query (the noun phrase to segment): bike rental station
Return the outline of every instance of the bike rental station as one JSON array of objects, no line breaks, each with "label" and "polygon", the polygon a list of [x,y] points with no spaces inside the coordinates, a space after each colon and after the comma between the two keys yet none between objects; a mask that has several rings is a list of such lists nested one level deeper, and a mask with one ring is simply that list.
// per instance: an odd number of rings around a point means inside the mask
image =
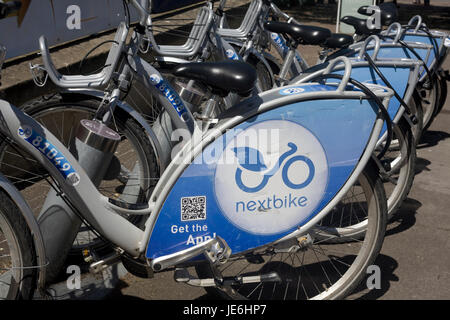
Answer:
[{"label": "bike rental station", "polygon": [[[448,113],[446,60],[450,39],[445,29],[429,27],[429,13],[409,15],[409,1],[344,0],[325,2],[253,0],[185,1],[129,0],[91,1],[0,0],[0,69],[3,65],[0,112],[0,300],[87,300],[114,299],[123,281],[157,290],[142,295],[142,299],[189,299],[193,298],[249,300],[364,299],[390,297],[386,281],[386,245],[399,215],[411,204],[420,164],[424,162],[422,148]],[[264,315],[260,304],[251,304],[242,314]],[[335,25],[321,22],[320,16],[332,7]],[[429,293],[449,300],[450,293],[429,287]],[[446,191],[444,168],[440,188]],[[448,280],[448,268],[438,275]],[[392,298],[410,299],[400,293]],[[306,18],[309,11],[314,13],[312,21]],[[408,254],[415,255],[412,242]]]}]

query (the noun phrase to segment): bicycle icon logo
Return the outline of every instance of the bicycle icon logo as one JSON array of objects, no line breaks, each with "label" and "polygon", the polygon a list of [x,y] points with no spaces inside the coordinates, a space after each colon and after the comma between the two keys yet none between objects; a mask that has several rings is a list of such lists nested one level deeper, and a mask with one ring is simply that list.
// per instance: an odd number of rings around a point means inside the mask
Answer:
[{"label": "bicycle icon logo", "polygon": [[282,95],[293,95],[301,93],[305,91],[305,89],[300,87],[294,87],[292,88],[284,89],[279,92]]},{"label": "bicycle icon logo", "polygon": [[[282,171],[282,178],[285,185],[292,189],[300,189],[304,188],[310,184],[315,174],[315,168],[313,163],[307,156],[297,155],[288,159],[284,164]],[[266,173],[263,176],[263,180],[255,187],[247,187],[242,180],[242,175],[243,171],[241,168],[237,168],[235,175],[235,180],[238,187],[243,191],[249,193],[254,193],[263,189],[267,184],[271,177],[273,177],[286,159],[297,152],[298,148],[293,142],[288,143],[289,150],[282,154],[275,165]],[[263,171],[267,168],[262,159],[262,157],[259,151],[255,149],[247,147],[238,147],[232,149],[234,152],[241,166],[248,171],[257,172]],[[308,176],[304,181],[297,183],[293,182],[289,179],[288,172],[292,164],[297,162],[304,162],[308,168]],[[256,162],[251,164],[249,160],[253,152]]]}]

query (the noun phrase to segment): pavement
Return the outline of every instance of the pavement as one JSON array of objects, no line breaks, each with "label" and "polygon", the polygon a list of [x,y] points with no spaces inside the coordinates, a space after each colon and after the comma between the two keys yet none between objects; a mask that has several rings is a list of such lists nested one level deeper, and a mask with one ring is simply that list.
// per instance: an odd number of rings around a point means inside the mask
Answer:
[{"label": "pavement", "polygon": [[[381,253],[375,263],[381,268],[381,289],[356,291],[350,298],[361,299],[405,300],[414,299],[450,299],[450,208],[450,93],[446,104],[427,132],[425,132],[418,146],[415,181],[407,199],[389,225]],[[152,279],[142,279],[128,274],[121,278],[116,287],[107,298],[116,300],[183,300],[187,299],[208,300],[212,298],[202,289],[175,283],[172,272],[158,274]],[[3,95],[18,104],[53,88],[37,89],[32,86],[27,67],[28,61],[39,62],[39,58],[35,56],[28,59],[8,63],[3,75]],[[401,17],[410,17],[418,12],[422,13],[429,27],[442,30],[450,30],[450,0],[431,0],[432,9],[412,4],[412,0],[399,0],[398,3],[404,5]],[[72,73],[81,56],[97,43],[114,36],[109,32],[93,38],[55,49],[54,55],[57,66]],[[336,21],[332,18],[335,6],[325,5],[300,9],[290,8],[288,11],[305,23],[329,28],[334,31]],[[302,52],[307,61],[312,64],[317,59],[318,47],[304,47]],[[103,59],[106,49],[102,50],[89,62],[93,67]],[[179,41],[162,32],[159,39],[162,41],[175,42]],[[242,0],[232,0],[229,6],[238,6],[249,2]],[[443,65],[445,70],[450,70],[450,58]]]}]

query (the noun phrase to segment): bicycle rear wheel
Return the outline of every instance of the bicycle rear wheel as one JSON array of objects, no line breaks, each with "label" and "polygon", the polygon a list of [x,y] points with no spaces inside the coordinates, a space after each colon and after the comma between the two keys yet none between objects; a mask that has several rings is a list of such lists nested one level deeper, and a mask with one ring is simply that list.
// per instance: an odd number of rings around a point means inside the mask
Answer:
[{"label": "bicycle rear wheel", "polygon": [[[350,210],[351,208],[364,207],[368,213],[367,222],[367,230],[362,239],[354,238],[354,242],[345,244],[331,243],[325,243],[323,239],[338,237],[331,228],[325,228],[317,225],[311,233],[313,241],[299,249],[293,246],[283,250],[274,246],[270,246],[241,255],[232,257],[229,261],[219,268],[220,272],[226,277],[237,279],[241,277],[266,275],[275,272],[281,280],[273,282],[263,282],[242,284],[237,281],[231,284],[226,284],[216,287],[206,288],[209,293],[218,294],[223,298],[260,300],[267,299],[281,300],[320,299],[338,299],[343,298],[350,294],[361,281],[366,273],[367,267],[373,263],[381,248],[386,227],[387,213],[386,199],[381,181],[373,164],[369,164],[358,179],[358,184],[362,193],[360,197],[356,197],[352,188],[339,205],[340,210]],[[204,263],[196,266],[196,270],[199,278],[212,278],[212,272],[209,264]],[[321,238],[315,238],[315,233],[321,233]]]}]

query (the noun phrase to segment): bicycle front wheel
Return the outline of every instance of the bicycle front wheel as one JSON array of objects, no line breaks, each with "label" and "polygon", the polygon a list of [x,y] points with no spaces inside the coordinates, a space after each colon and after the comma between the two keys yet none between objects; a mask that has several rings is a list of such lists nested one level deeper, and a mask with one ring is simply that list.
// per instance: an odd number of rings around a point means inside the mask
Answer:
[{"label": "bicycle front wheel", "polygon": [[37,275],[36,258],[32,237],[27,225],[18,208],[10,198],[2,191],[0,191],[0,227],[0,300],[31,299],[35,288]]}]

